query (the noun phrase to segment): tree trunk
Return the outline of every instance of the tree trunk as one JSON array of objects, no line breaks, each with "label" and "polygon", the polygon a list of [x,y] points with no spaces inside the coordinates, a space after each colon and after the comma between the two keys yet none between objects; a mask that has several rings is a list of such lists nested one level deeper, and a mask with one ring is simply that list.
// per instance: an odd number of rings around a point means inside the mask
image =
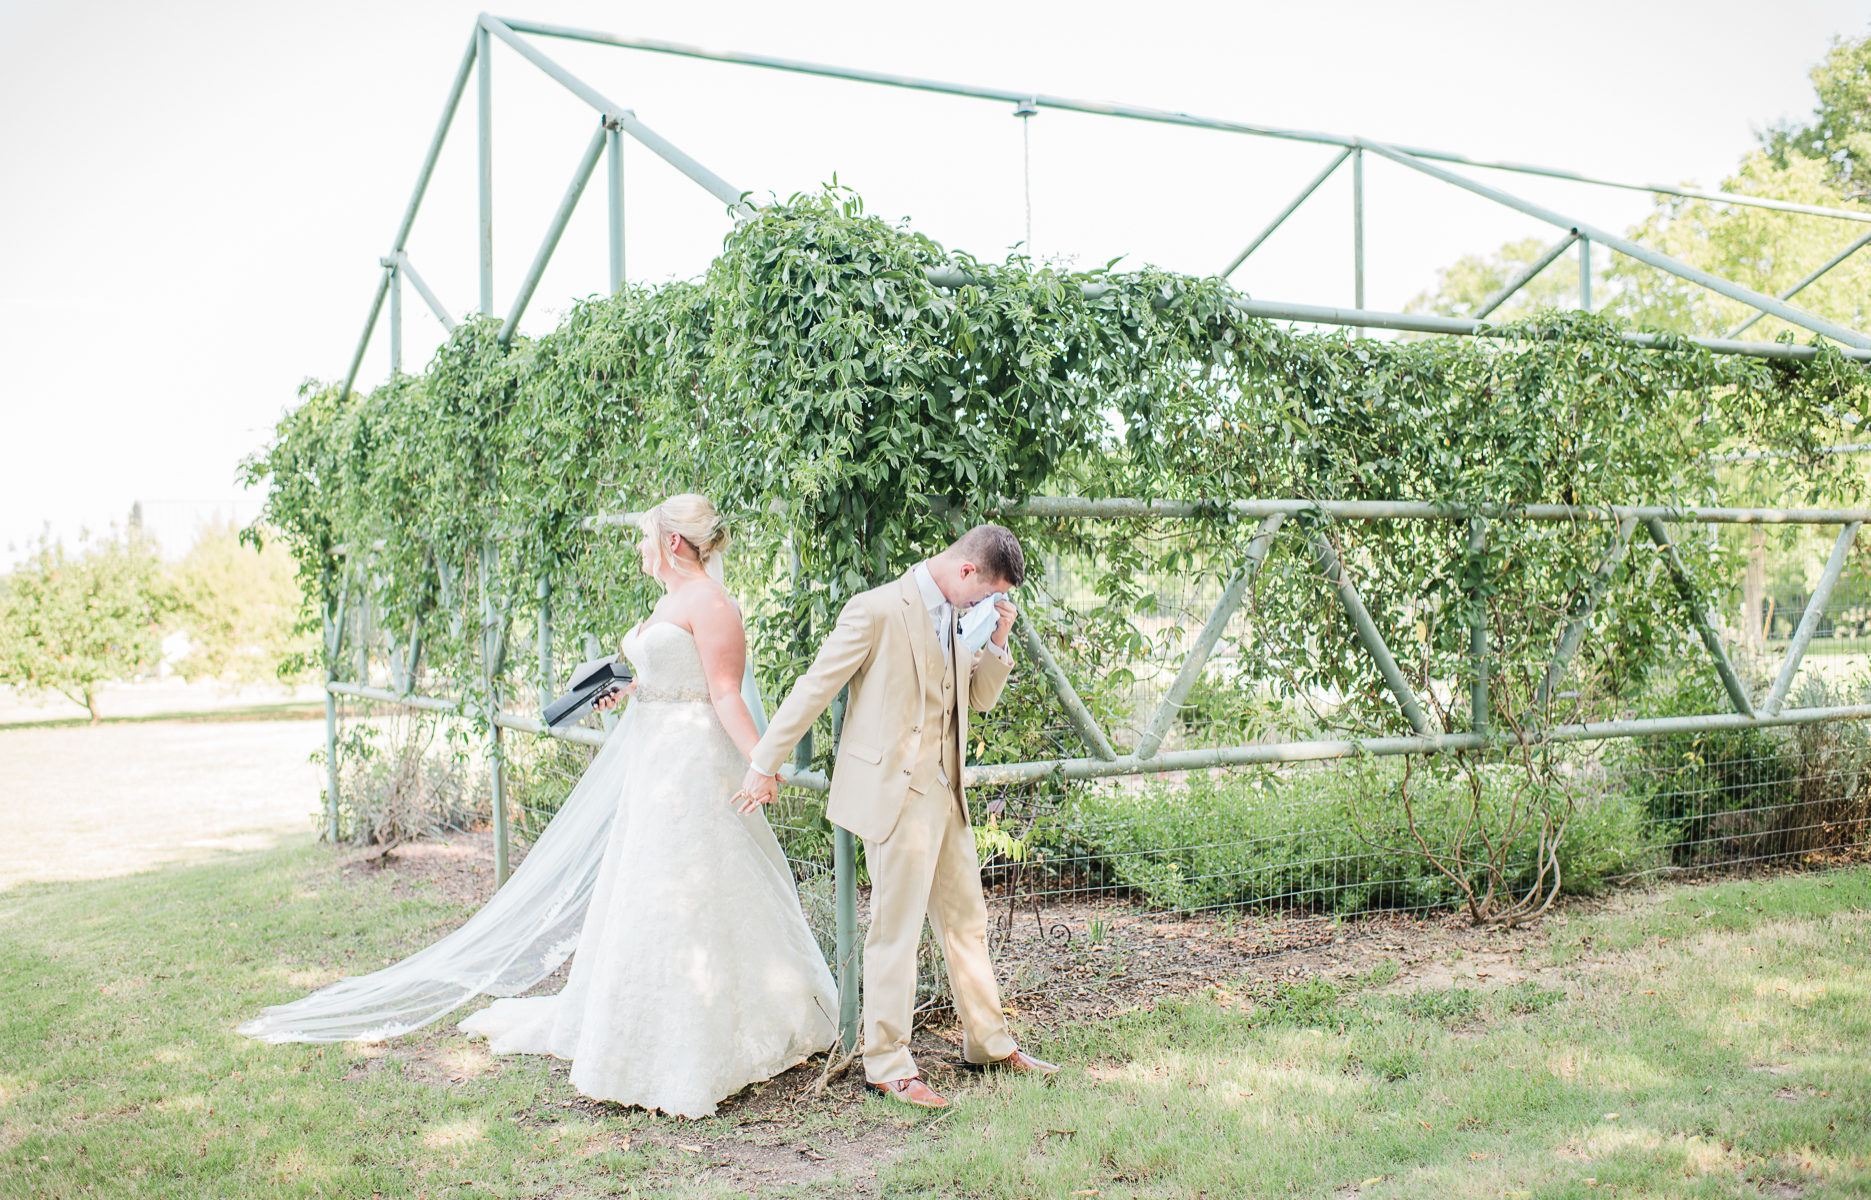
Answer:
[{"label": "tree trunk", "polygon": [[1766,636],[1765,623],[1765,552],[1767,532],[1764,527],[1756,526],[1750,529],[1749,553],[1744,577],[1742,631],[1744,644],[1757,652],[1764,649]]},{"label": "tree trunk", "polygon": [[101,723],[101,714],[98,707],[95,691],[87,689],[83,694],[84,703],[90,714],[90,722],[94,724]]}]

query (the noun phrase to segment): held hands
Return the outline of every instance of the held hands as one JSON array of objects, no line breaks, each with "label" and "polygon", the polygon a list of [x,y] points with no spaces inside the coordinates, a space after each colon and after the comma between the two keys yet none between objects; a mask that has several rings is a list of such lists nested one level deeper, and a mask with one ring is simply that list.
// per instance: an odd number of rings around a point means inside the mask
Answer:
[{"label": "held hands", "polygon": [[737,812],[744,815],[757,811],[763,805],[776,802],[779,798],[779,781],[777,775],[765,775],[750,765],[744,777],[742,786],[732,799],[737,802]]}]

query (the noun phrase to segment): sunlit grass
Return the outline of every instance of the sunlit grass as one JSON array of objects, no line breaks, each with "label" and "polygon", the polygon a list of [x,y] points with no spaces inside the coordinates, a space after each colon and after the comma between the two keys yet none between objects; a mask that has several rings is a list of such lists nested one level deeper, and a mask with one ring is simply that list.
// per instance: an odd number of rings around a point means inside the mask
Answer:
[{"label": "sunlit grass", "polygon": [[908,1194],[1055,1197],[1362,1195],[1377,1197],[1863,1195],[1871,1190],[1871,956],[1871,870],[1661,890],[1620,913],[1555,923],[1550,952],[1564,967],[1544,990],[1402,996],[1353,989],[1334,997],[1312,984],[1307,1002],[1241,1003],[1224,990],[1107,1022],[1071,1028],[1039,1049],[1071,1065],[1056,1081],[1010,1080],[969,1100],[932,1150],[898,1167],[894,1182]]},{"label": "sunlit grass", "polygon": [[[1527,966],[1544,969],[1531,983],[1490,991],[1401,992],[1385,962],[1345,986],[1314,980],[1275,991],[1241,982],[1112,1019],[1030,1034],[1028,1047],[1067,1066],[1054,1082],[988,1077],[939,1118],[875,1100],[836,1111],[808,1105],[763,1134],[794,1141],[844,1138],[858,1121],[903,1140],[903,1157],[881,1167],[885,1195],[1015,1197],[1367,1196],[1372,1197],[1855,1196],[1871,1188],[1871,869],[1632,893],[1603,914],[1553,921]],[[730,1136],[732,1119],[693,1123],[568,1108],[573,1091],[540,1059],[504,1059],[448,1029],[385,1046],[261,1046],[232,1032],[252,1012],[340,976],[372,969],[459,922],[466,910],[434,899],[398,899],[385,879],[332,885],[328,851],[305,844],[114,880],[0,891],[0,1196],[720,1196],[730,1191],[673,1144]],[[850,1195],[835,1179],[763,1195]]]}]

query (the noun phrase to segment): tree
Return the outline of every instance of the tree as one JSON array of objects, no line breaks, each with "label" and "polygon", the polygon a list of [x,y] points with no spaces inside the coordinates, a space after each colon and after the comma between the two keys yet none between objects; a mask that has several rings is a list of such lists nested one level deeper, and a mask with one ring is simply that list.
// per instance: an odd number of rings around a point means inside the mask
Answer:
[{"label": "tree", "polygon": [[[1779,295],[1866,232],[1862,225],[1832,219],[1660,195],[1650,216],[1629,232],[1633,240],[1765,294]],[[1639,324],[1701,336],[1724,336],[1759,311],[1643,264],[1615,255],[1605,269],[1608,298],[1602,309]],[[1754,152],[1744,159],[1737,174],[1723,181],[1724,190],[1829,207],[1853,207],[1823,163],[1796,156],[1780,167],[1767,152]],[[1848,327],[1863,329],[1871,322],[1871,253],[1861,250],[1794,295],[1790,304]],[[1770,316],[1741,332],[1742,338],[1770,340],[1790,329],[1803,341],[1810,335]]]},{"label": "tree", "polygon": [[[1492,255],[1465,255],[1451,266],[1438,271],[1436,288],[1419,294],[1406,305],[1404,311],[1465,318],[1473,316],[1487,298],[1504,286],[1520,270],[1538,259],[1549,245],[1536,236],[1505,244]],[[1539,310],[1571,307],[1577,304],[1577,251],[1568,251],[1488,315],[1492,321],[1504,322],[1522,319]]]},{"label": "tree", "polygon": [[1764,147],[1778,168],[1800,158],[1825,164],[1837,188],[1859,201],[1871,200],[1871,35],[1856,39],[1835,38],[1825,59],[1810,73],[1817,98],[1812,122],[1800,125],[1781,122],[1760,135]]},{"label": "tree", "polygon": [[173,569],[176,604],[175,620],[190,638],[190,651],[175,665],[185,676],[234,683],[253,683],[290,678],[299,673],[316,645],[296,624],[302,604],[293,561],[282,544],[256,538],[244,543],[240,530],[231,522],[213,522],[202,530],[193,548]]},{"label": "tree", "polygon": [[103,683],[147,670],[160,661],[163,618],[173,604],[154,543],[134,528],[96,541],[81,537],[79,554],[68,555],[62,543],[42,537],[37,552],[0,583],[0,680],[32,695],[52,691],[86,707],[94,722],[100,719],[96,696]]},{"label": "tree", "polygon": [[[1825,60],[1811,71],[1817,101],[1811,125],[1780,125],[1761,134],[1762,148],[1746,156],[1721,188],[1732,192],[1826,207],[1852,208],[1871,198],[1871,35],[1853,40],[1835,39]],[[1651,215],[1627,233],[1633,240],[1762,293],[1778,296],[1862,235],[1864,227],[1838,220],[1659,194]],[[1601,286],[1594,308],[1637,325],[1699,336],[1727,336],[1758,310],[1641,263],[1599,248]],[[1439,274],[1436,288],[1415,298],[1407,310],[1466,317],[1546,244],[1539,237],[1506,244],[1490,255],[1467,255]],[[1861,330],[1871,324],[1871,248],[1859,252],[1796,294],[1791,304],[1838,323]],[[1576,252],[1552,264],[1492,315],[1508,321],[1577,303]],[[1770,341],[1789,331],[1803,341],[1809,334],[1772,317],[1757,321],[1737,336]]]}]

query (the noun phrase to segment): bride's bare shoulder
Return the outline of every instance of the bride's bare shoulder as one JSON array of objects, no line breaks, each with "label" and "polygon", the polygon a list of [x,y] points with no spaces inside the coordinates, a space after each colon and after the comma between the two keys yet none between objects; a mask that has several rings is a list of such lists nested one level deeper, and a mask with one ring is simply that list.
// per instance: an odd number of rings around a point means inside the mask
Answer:
[{"label": "bride's bare shoulder", "polygon": [[684,616],[694,632],[701,636],[711,633],[717,635],[741,631],[743,622],[741,611],[734,599],[718,586],[700,581],[686,586],[679,598]]}]

